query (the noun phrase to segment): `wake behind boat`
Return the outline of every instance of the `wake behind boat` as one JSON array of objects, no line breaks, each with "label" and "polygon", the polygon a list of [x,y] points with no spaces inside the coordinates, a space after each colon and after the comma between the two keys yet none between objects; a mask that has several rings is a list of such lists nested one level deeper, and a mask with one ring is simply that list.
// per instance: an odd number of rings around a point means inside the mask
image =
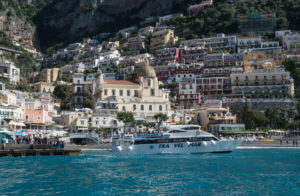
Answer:
[{"label": "wake behind boat", "polygon": [[221,140],[213,135],[200,129],[200,126],[194,125],[179,125],[175,126],[171,126],[167,132],[163,133],[148,133],[138,134],[114,135],[112,139],[112,151],[116,153],[148,154],[175,153],[215,153],[230,152],[234,150],[241,144],[242,140]]}]

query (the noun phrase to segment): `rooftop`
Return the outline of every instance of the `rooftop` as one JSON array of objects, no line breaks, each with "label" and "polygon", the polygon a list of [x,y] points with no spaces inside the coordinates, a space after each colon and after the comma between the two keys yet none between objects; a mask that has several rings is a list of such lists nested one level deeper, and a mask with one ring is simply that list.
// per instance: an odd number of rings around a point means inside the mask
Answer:
[{"label": "rooftop", "polygon": [[105,80],[103,81],[107,84],[114,85],[128,85],[139,86],[139,84],[125,80]]}]

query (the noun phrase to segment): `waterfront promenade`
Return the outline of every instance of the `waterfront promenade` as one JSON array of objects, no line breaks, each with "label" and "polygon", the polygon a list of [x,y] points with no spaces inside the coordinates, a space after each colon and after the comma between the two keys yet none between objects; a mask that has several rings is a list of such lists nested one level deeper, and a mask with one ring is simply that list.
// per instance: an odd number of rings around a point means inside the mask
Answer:
[{"label": "waterfront promenade", "polygon": [[9,156],[13,157],[26,156],[40,156],[45,155],[43,156],[56,155],[78,155],[82,153],[80,149],[75,149],[59,148],[55,148],[51,145],[43,144],[0,144],[0,157]]}]

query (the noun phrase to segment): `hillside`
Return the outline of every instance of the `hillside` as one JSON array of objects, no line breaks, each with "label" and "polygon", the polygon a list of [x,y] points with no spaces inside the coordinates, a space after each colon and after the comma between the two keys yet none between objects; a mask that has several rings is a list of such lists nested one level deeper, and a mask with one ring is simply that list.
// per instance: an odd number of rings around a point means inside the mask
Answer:
[{"label": "hillside", "polygon": [[171,14],[178,6],[183,5],[183,0],[117,0],[76,0],[72,1],[68,0],[60,0],[49,4],[46,8],[42,10],[35,20],[38,27],[38,33],[43,49],[61,42],[70,41],[75,41],[84,37],[98,34],[102,32],[115,32],[120,29],[125,28],[131,25],[135,25],[140,21],[151,16],[158,16],[166,14]]},{"label": "hillside", "polygon": [[[29,45],[41,47],[44,51],[51,46],[64,43],[69,43],[80,40],[84,37],[97,35],[102,32],[115,32],[123,28],[138,24],[146,18],[153,16],[160,16],[180,12],[187,15],[186,11],[189,5],[195,4],[201,2],[200,0],[95,0],[0,0],[0,30],[5,32],[13,40]],[[243,14],[254,11],[275,12],[277,17],[277,29],[287,29],[300,30],[300,0],[247,0],[231,3],[227,0],[215,0],[213,6],[208,7],[196,16],[190,16],[180,17],[170,21],[168,24],[174,26],[177,34],[189,39],[198,36],[205,36],[218,33],[237,33],[236,20],[237,14]]]}]

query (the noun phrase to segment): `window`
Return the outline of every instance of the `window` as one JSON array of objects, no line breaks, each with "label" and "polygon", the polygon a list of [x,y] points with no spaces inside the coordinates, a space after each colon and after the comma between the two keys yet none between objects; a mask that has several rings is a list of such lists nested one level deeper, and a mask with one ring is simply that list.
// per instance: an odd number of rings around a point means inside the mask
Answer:
[{"label": "window", "polygon": [[133,108],[134,112],[136,109],[136,105],[134,103]]},{"label": "window", "polygon": [[98,125],[98,121],[96,119],[95,124]]},{"label": "window", "polygon": [[31,110],[32,109],[32,105],[30,104],[28,104],[28,109]]},{"label": "window", "polygon": [[104,89],[104,95],[107,95],[107,89]]},{"label": "window", "polygon": [[124,105],[122,108],[123,111],[126,111],[126,109]]},{"label": "window", "polygon": [[81,124],[82,125],[84,125],[84,121],[82,119]]},{"label": "window", "polygon": [[119,90],[120,97],[121,96],[123,96],[123,90]]},{"label": "window", "polygon": [[155,90],[153,89],[151,89],[150,95],[153,96],[155,96]]},{"label": "window", "polygon": [[141,105],[141,111],[144,111],[144,105]]},{"label": "window", "polygon": [[127,96],[130,96],[130,90],[127,90]]},{"label": "window", "polygon": [[80,84],[80,80],[77,80],[77,84]]},{"label": "window", "polygon": [[77,103],[81,103],[81,98],[79,97],[77,97]]},{"label": "window", "polygon": [[29,119],[28,115],[26,115],[25,118],[26,121],[30,120]]},{"label": "window", "polygon": [[162,105],[159,106],[159,111],[162,111]]},{"label": "window", "polygon": [[151,80],[148,80],[148,85],[150,88],[151,84]]},{"label": "window", "polygon": [[137,97],[138,97],[138,91],[136,90],[134,90],[134,96]]},{"label": "window", "polygon": [[37,120],[41,120],[41,117],[39,116],[38,115]]},{"label": "window", "polygon": [[115,96],[115,89],[112,89],[112,96]]},{"label": "window", "polygon": [[149,105],[149,111],[152,111],[152,105]]},{"label": "window", "polygon": [[81,88],[79,87],[77,87],[77,93],[80,93],[81,92]]}]

